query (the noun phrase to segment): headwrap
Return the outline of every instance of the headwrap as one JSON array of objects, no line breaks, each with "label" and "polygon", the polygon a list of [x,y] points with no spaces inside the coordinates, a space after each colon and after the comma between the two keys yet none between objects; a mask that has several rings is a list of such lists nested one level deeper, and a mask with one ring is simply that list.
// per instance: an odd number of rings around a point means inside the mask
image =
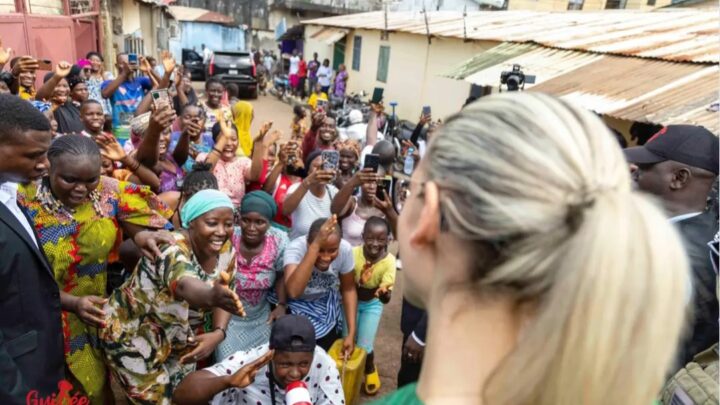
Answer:
[{"label": "headwrap", "polygon": [[85,83],[85,79],[79,76],[75,75],[73,76],[69,76],[67,79],[70,90],[72,90],[79,84]]},{"label": "headwrap", "polygon": [[220,191],[211,189],[206,189],[198,192],[187,201],[181,210],[182,226],[187,229],[192,221],[204,214],[218,208],[228,208],[233,209],[234,207],[229,197],[224,193]]},{"label": "headwrap", "polygon": [[360,144],[356,140],[348,139],[347,140],[340,142],[338,142],[337,147],[338,151],[345,150],[349,150],[355,154],[357,158],[359,158],[361,154],[360,148],[361,150]]},{"label": "headwrap", "polygon": [[91,64],[90,60],[86,59],[79,59],[77,62],[77,64],[80,68],[91,67],[92,64]]},{"label": "headwrap", "polygon": [[257,190],[246,194],[243,198],[240,207],[240,213],[243,214],[255,212],[265,217],[269,222],[277,215],[277,206],[272,196],[266,192]]},{"label": "headwrap", "polygon": [[308,155],[304,162],[306,171],[309,173],[311,166],[312,162],[318,157],[322,155],[322,151],[318,149],[316,149]]}]

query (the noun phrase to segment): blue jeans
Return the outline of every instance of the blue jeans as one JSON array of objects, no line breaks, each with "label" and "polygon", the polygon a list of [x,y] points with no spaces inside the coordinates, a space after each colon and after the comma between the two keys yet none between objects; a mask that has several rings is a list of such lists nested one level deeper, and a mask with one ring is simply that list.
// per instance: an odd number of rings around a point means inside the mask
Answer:
[{"label": "blue jeans", "polygon": [[[362,348],[368,353],[373,352],[373,347],[378,328],[383,310],[383,304],[376,298],[370,301],[358,301],[357,324],[357,330],[356,345]],[[347,337],[348,331],[347,324],[343,322],[343,335]]]}]

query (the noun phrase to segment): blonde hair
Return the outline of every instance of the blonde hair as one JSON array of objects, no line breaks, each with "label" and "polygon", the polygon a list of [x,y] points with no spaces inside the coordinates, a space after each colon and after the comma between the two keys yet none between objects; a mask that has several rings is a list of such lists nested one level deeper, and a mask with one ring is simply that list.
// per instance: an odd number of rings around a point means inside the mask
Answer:
[{"label": "blonde hair", "polygon": [[531,93],[485,97],[449,119],[433,139],[428,150],[428,178],[439,185],[441,214],[449,232],[478,246],[480,252],[495,251],[493,260],[472,270],[471,278],[478,294],[490,291],[509,292],[517,301],[534,303],[534,317],[523,329],[515,347],[494,372],[484,391],[486,405],[551,405],[650,404],[659,391],[677,347],[685,313],[685,300],[689,281],[688,265],[678,236],[657,206],[632,190],[628,167],[614,137],[596,115],[544,94]]}]

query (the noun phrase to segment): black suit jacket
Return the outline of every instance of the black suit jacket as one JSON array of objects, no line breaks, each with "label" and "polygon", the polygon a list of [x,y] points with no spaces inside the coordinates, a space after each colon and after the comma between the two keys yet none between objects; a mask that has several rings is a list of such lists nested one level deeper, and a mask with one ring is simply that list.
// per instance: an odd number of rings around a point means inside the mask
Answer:
[{"label": "black suit jacket", "polygon": [[38,391],[38,397],[43,398],[58,392],[58,382],[64,378],[63,336],[61,322],[60,292],[49,263],[42,250],[37,247],[23,226],[6,206],[0,202],[0,404],[25,404],[28,393],[33,390]]},{"label": "black suit jacket", "polygon": [[718,231],[718,223],[714,216],[711,212],[707,211],[702,214],[676,223],[678,229],[681,234],[690,263],[692,272],[693,294],[692,308],[693,316],[688,328],[688,334],[681,345],[679,352],[678,365],[681,367],[690,362],[695,355],[707,349],[718,341],[718,321],[719,317],[718,300],[716,293],[716,276],[710,260],[710,251],[708,245]]},{"label": "black suit jacket", "polygon": [[426,339],[427,323],[427,313],[426,311],[411,304],[405,299],[403,299],[401,318],[401,330],[404,336],[406,337],[410,335],[414,332],[417,338],[424,343]]}]

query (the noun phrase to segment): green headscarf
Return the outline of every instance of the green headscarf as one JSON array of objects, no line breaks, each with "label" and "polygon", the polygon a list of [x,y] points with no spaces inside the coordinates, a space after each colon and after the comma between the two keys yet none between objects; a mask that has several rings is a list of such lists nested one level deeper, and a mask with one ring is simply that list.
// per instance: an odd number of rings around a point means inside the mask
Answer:
[{"label": "green headscarf", "polygon": [[273,220],[277,213],[277,206],[271,195],[263,191],[254,191],[247,194],[243,198],[240,207],[240,211],[241,215],[252,212],[256,212],[264,217],[269,221]]},{"label": "green headscarf", "polygon": [[218,208],[234,208],[231,200],[225,193],[212,189],[206,189],[198,192],[191,197],[185,204],[181,210],[182,224],[183,228],[188,228],[190,223],[195,219],[208,212]]}]

